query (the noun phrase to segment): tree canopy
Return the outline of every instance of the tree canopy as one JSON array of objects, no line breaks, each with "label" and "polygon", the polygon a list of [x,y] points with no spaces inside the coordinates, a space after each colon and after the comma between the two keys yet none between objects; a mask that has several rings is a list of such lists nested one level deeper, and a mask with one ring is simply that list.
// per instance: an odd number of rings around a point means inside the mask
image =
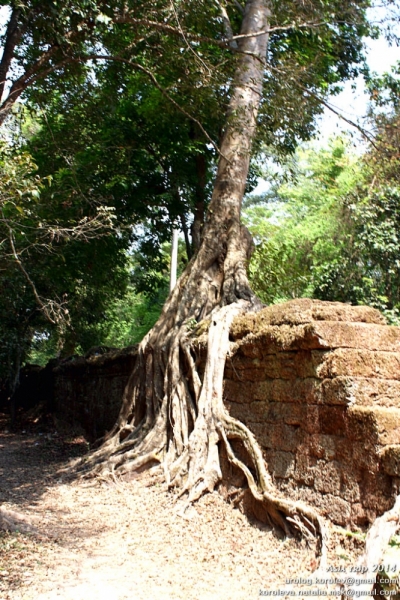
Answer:
[{"label": "tree canopy", "polygon": [[[218,3],[116,2],[110,3],[86,2],[5,3],[10,9],[9,21],[3,35],[4,50],[0,65],[3,83],[2,119],[6,119],[19,96],[25,98],[24,116],[30,113],[33,126],[26,136],[24,152],[29,152],[41,178],[51,177],[51,184],[40,188],[41,203],[63,229],[76,226],[80,218],[94,219],[99,208],[114,216],[114,235],[77,245],[54,239],[48,255],[50,282],[40,295],[55,303],[68,301],[68,321],[64,323],[59,344],[71,350],[77,345],[84,349],[99,342],[106,331],[103,307],[111,296],[121,294],[128,276],[120,273],[114,286],[109,278],[109,294],[101,282],[107,262],[123,265],[123,253],[136,238],[138,263],[134,279],[137,290],[154,293],[158,280],[148,276],[161,266],[161,245],[169,238],[172,228],[178,226],[185,236],[188,259],[199,247],[206,210],[210,200],[220,138],[223,132],[234,70],[241,54],[240,26],[244,7],[238,2]],[[278,152],[292,151],[300,139],[308,139],[314,131],[316,115],[322,110],[318,97],[324,98],[363,68],[363,35],[376,34],[366,17],[367,2],[350,2],[344,7],[335,2],[300,4],[287,3],[271,4],[270,37],[254,153],[262,142]],[[96,256],[90,292],[67,284],[70,272],[73,281],[82,282],[79,271],[91,259],[74,246]],[[36,276],[28,264],[26,270],[39,291],[45,274]],[[247,181],[255,182],[256,169]],[[80,308],[87,307],[86,321]],[[37,222],[44,221],[38,211]]]},{"label": "tree canopy", "polygon": [[[94,219],[100,206],[114,216],[114,235],[101,241],[109,259],[123,265],[123,254],[135,238],[140,246],[134,280],[137,290],[148,292],[157,288],[157,278],[148,277],[161,266],[161,245],[169,238],[172,228],[178,226],[184,233],[188,258],[198,249],[207,206],[210,200],[219,141],[223,128],[233,74],[240,52],[240,26],[243,8],[238,2],[190,4],[175,2],[108,4],[93,2],[41,3],[29,2],[10,4],[9,22],[3,34],[3,54],[0,65],[3,84],[2,120],[21,95],[25,98],[24,116],[31,112],[34,125],[25,143],[41,178],[51,177],[51,184],[40,188],[41,203],[56,219],[59,227],[75,227],[80,218]],[[254,151],[266,144],[278,153],[292,151],[299,140],[308,139],[314,130],[315,117],[321,110],[320,98],[338,90],[342,81],[355,75],[363,66],[362,36],[377,34],[366,18],[367,2],[348,3],[345,10],[335,2],[294,5],[290,2],[271,6],[271,28],[265,77]],[[61,283],[56,284],[57,276],[51,276],[44,295],[52,303],[68,302],[68,321],[63,324],[60,344],[71,349],[98,343],[102,335],[95,324],[101,324],[105,299],[122,293],[128,275],[120,276],[120,283],[103,290],[100,278],[79,302],[67,280],[69,270],[76,281],[81,281],[74,244],[68,244],[68,253],[53,241],[46,260],[57,266],[56,256],[62,256]],[[89,309],[85,326],[77,324],[80,301]],[[40,277],[32,273],[31,282],[40,289],[45,270]],[[99,240],[85,241],[86,252],[97,247]],[[37,221],[44,221],[39,209]],[[88,293],[93,302],[83,300]]]},{"label": "tree canopy", "polygon": [[[29,311],[56,326],[64,344],[74,347],[89,332],[97,331],[109,297],[121,295],[126,281],[123,258],[138,231],[145,240],[146,254],[156,256],[169,232],[179,224],[185,236],[188,262],[154,325],[140,342],[134,371],[125,390],[119,418],[101,446],[80,468],[90,475],[126,474],[158,463],[169,486],[178,488],[190,504],[222,479],[220,455],[223,448],[231,465],[241,471],[255,500],[261,503],[270,521],[287,532],[291,528],[319,539],[323,562],[326,550],[325,525],[315,509],[285,499],[276,492],[257,441],[249,428],[229,414],[223,402],[223,372],[230,345],[229,328],[235,316],[261,307],[248,280],[247,267],[252,248],[251,236],[240,220],[243,195],[249,187],[251,156],[265,148],[282,156],[311,135],[328,94],[339,91],[341,83],[364,69],[363,37],[378,33],[367,17],[370,1],[317,0],[308,2],[266,0],[188,1],[66,2],[10,2],[10,19],[3,37],[4,50],[0,65],[2,92],[1,119],[4,124],[21,96],[32,114],[36,129],[13,149],[12,160],[4,163],[4,177],[13,172],[12,161],[23,161],[13,184],[17,195],[30,200],[29,208],[5,196],[2,221],[4,258],[14,272],[15,293],[23,300],[16,321],[25,324]],[[279,212],[270,223],[269,239],[285,211],[303,224],[303,231],[292,225],[283,239],[283,252],[293,256],[294,241],[300,241],[300,261],[293,261],[297,290],[314,284],[300,262],[321,268],[334,261],[357,226],[338,231],[336,225],[347,205],[338,203],[337,196],[363,193],[363,188],[355,187],[343,147],[337,144],[309,166],[325,198],[319,199],[316,186],[300,173],[304,186],[300,192],[290,183],[280,188]],[[19,331],[14,373],[25,352],[24,338],[28,346],[41,332],[38,322]],[[194,340],[203,328],[207,331],[207,357],[202,371]],[[367,251],[375,250],[375,265],[383,259],[380,228]],[[281,274],[288,268],[280,247],[273,249]],[[388,203],[374,201],[375,214],[384,213]],[[25,288],[36,305],[31,309],[25,305]],[[310,248],[316,249],[317,260],[310,264]],[[274,295],[288,293],[279,289],[276,276]],[[246,460],[237,449],[240,443],[248,454]],[[321,295],[325,284],[322,274],[318,281]],[[326,232],[337,238],[325,240]]]},{"label": "tree canopy", "polygon": [[390,322],[398,324],[400,307],[399,284],[399,189],[398,185],[399,161],[397,140],[399,128],[398,115],[398,98],[392,94],[398,81],[395,68],[393,74],[370,80],[372,124],[376,134],[375,142],[361,155],[347,137],[332,139],[327,149],[316,144],[300,147],[294,156],[286,164],[278,181],[273,184],[268,193],[261,197],[248,197],[245,219],[256,240],[256,249],[250,269],[253,287],[265,302],[271,303],[301,296],[330,300],[372,305],[385,313]]}]

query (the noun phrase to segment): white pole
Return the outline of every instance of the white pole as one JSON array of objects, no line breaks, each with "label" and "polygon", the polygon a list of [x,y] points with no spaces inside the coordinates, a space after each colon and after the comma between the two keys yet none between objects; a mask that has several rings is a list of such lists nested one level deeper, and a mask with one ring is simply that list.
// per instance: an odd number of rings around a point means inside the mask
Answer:
[{"label": "white pole", "polygon": [[178,245],[178,230],[173,228],[172,237],[171,254],[170,277],[170,292],[174,289],[176,283],[177,277],[177,267]]}]

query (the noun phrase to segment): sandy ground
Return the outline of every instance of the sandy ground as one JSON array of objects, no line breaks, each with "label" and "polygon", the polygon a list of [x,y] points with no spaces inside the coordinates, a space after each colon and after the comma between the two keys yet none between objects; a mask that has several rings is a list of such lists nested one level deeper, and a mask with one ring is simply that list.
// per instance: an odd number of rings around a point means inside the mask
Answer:
[{"label": "sandy ground", "polygon": [[[226,503],[218,493],[206,495],[182,517],[171,493],[145,475],[129,482],[119,483],[98,482],[89,486],[77,481],[65,481],[59,470],[73,457],[87,450],[83,437],[62,435],[50,430],[9,433],[4,422],[0,422],[0,505],[3,510],[12,511],[34,528],[30,533],[0,532],[0,600],[218,600],[249,600],[258,598],[266,592],[287,588],[284,579],[309,576],[315,565],[314,555],[305,544],[294,539],[281,539],[267,527],[257,522],[252,522],[238,510]],[[330,561],[336,565],[352,565],[362,545],[357,538],[335,533],[330,542]],[[297,586],[295,592],[298,598],[302,589]]]}]

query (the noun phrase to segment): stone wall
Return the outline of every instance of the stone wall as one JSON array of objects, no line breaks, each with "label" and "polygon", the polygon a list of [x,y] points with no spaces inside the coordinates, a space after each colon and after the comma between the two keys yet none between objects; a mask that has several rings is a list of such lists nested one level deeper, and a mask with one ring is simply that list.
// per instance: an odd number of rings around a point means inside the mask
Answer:
[{"label": "stone wall", "polygon": [[[231,330],[232,352],[226,363],[224,395],[227,406],[232,415],[240,419],[254,432],[262,448],[276,486],[293,498],[302,499],[316,506],[335,523],[346,526],[362,526],[392,506],[400,487],[400,328],[386,326],[381,315],[373,309],[303,299],[267,308],[258,313],[236,319]],[[135,363],[136,349],[130,349],[65,361],[54,369],[54,401],[56,410],[65,418],[83,425],[92,440],[112,427],[118,414],[124,388]]]},{"label": "stone wall", "polygon": [[253,431],[262,447],[271,474],[277,486],[293,498],[310,502],[336,523],[345,526],[358,526],[366,524],[393,505],[395,497],[400,491],[400,328],[386,326],[378,312],[368,308],[306,300],[298,300],[266,309],[255,315],[236,319],[231,334],[236,348],[227,363],[225,375],[225,400],[231,414],[241,420]]},{"label": "stone wall", "polygon": [[53,404],[55,412],[67,421],[81,425],[85,430],[91,442],[103,436],[106,431],[111,429],[117,419],[121,405],[123,392],[134,366],[136,358],[136,346],[120,350],[112,351],[105,354],[97,353],[60,362],[54,369],[54,397]]}]

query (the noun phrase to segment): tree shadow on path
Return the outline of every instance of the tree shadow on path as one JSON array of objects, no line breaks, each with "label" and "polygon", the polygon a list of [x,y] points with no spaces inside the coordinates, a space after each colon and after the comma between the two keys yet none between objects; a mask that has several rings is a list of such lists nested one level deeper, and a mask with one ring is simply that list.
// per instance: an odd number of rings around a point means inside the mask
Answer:
[{"label": "tree shadow on path", "polygon": [[88,446],[84,437],[73,431],[60,433],[53,426],[31,427],[29,423],[22,423],[17,427],[16,431],[10,432],[7,415],[0,413],[0,503],[12,503],[16,509],[35,505],[48,488],[53,486],[60,482],[59,470],[72,458],[80,457],[87,452]]}]

